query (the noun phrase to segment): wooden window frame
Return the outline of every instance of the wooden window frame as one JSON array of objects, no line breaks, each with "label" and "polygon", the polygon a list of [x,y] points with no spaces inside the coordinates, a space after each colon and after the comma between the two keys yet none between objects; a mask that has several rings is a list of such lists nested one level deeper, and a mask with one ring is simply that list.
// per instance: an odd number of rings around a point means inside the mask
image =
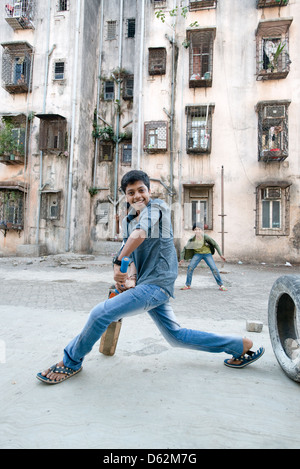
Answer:
[{"label": "wooden window frame", "polygon": [[[290,222],[290,189],[291,183],[276,181],[277,182],[272,181],[264,183],[257,186],[256,191],[256,236],[288,236],[290,233],[289,220]],[[264,226],[264,204],[269,204],[270,214],[270,222],[272,217],[273,202],[279,204],[279,208],[280,218],[278,226]],[[280,193],[279,197],[276,193]],[[274,225],[276,224],[273,218]]]},{"label": "wooden window frame", "polygon": [[63,152],[67,150],[67,123],[66,119],[62,116],[53,114],[40,114],[36,116],[40,118],[39,146],[39,151],[46,151]]},{"label": "wooden window frame", "polygon": [[[183,196],[184,204],[184,230],[192,230],[193,223],[198,222],[208,225],[208,230],[213,230],[213,194],[214,184],[184,184],[183,187],[184,192]],[[204,213],[200,212],[204,208]]]}]

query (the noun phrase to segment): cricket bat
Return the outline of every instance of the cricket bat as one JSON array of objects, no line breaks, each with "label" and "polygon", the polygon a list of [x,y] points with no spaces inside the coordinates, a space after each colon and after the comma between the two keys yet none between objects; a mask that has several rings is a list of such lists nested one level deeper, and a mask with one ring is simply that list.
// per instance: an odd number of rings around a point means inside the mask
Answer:
[{"label": "cricket bat", "polygon": [[[99,349],[99,352],[105,355],[109,356],[113,356],[115,352],[120,332],[122,323],[122,319],[111,323],[101,337]],[[129,258],[126,257],[122,259],[120,271],[123,273],[126,273],[130,262]],[[115,289],[109,291],[109,299],[119,294],[120,293]]]}]

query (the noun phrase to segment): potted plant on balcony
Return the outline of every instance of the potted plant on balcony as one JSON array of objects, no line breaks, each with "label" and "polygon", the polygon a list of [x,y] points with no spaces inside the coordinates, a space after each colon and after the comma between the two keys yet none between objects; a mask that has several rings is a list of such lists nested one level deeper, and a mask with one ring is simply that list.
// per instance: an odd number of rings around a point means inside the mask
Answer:
[{"label": "potted plant on balcony", "polygon": [[2,120],[2,122],[0,125],[0,162],[14,161],[16,156],[24,156],[24,144],[19,144],[14,135],[13,132],[14,127],[12,123]]}]

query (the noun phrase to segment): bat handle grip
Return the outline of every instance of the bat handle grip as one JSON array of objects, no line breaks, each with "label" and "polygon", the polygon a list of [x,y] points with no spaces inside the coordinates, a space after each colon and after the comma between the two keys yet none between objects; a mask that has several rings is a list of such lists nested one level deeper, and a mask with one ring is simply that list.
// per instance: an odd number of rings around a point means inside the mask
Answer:
[{"label": "bat handle grip", "polygon": [[[121,262],[121,265],[120,270],[122,273],[126,273],[128,269],[128,267],[130,263],[130,259],[128,257],[124,257]],[[117,289],[115,291],[116,295],[117,294],[119,293]]]},{"label": "bat handle grip", "polygon": [[127,272],[130,261],[131,260],[127,257],[124,257],[121,262],[121,265],[120,270],[122,273],[126,273]]}]

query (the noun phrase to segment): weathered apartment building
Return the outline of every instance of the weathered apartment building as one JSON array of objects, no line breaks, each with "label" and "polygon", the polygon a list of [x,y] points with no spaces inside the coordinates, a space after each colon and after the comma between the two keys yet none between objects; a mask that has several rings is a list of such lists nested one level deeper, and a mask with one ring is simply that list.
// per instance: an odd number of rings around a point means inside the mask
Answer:
[{"label": "weathered apartment building", "polygon": [[5,255],[30,253],[98,252],[105,240],[120,240],[120,222],[126,211],[125,199],[119,188],[121,178],[129,169],[142,169],[151,175],[153,195],[163,198],[171,207],[176,246],[179,250],[190,235],[193,222],[199,220],[208,225],[208,233],[223,247],[227,260],[290,262],[298,263],[300,259],[300,160],[299,156],[300,52],[300,0],[22,0],[1,0],[0,31],[1,76],[0,99],[0,251]]}]

